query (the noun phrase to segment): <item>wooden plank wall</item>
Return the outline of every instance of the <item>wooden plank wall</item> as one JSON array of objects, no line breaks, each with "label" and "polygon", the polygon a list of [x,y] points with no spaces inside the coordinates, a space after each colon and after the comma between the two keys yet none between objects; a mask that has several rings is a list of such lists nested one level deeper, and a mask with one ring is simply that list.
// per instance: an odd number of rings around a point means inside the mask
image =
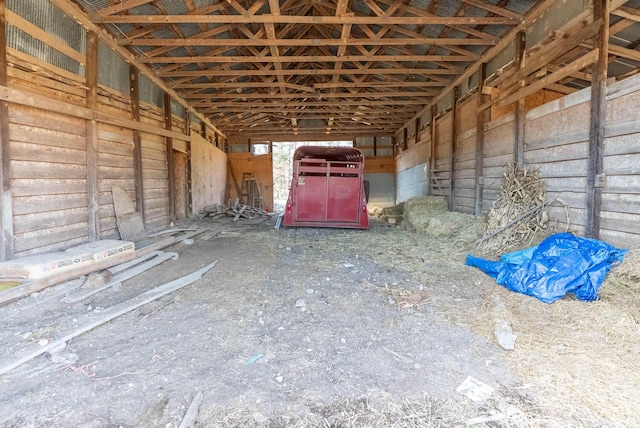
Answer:
[{"label": "wooden plank wall", "polygon": [[[59,113],[46,106],[33,107],[9,102],[9,125],[14,231],[14,257],[67,248],[89,240],[87,178],[86,119]],[[112,185],[117,185],[129,190],[131,197],[135,195],[132,130],[128,127],[99,122],[98,127],[97,176],[98,184],[99,224],[101,238],[118,238],[111,192]],[[28,90],[69,104],[84,106],[86,91],[82,78],[12,50],[9,60],[11,65],[8,86]],[[166,143],[163,136],[141,131],[142,139],[145,223],[148,230],[170,223]],[[125,95],[100,86],[97,110],[129,120],[131,116],[130,99]],[[155,106],[141,104],[141,122],[160,129],[164,127],[163,110]],[[173,116],[174,132],[184,130],[184,120]]]},{"label": "wooden plank wall", "polygon": [[192,191],[192,209],[194,214],[199,213],[204,207],[214,204],[226,204],[225,200],[227,189],[227,154],[226,154],[197,134],[192,134],[191,149],[192,159],[191,163]]},{"label": "wooden plank wall", "polygon": [[[563,231],[567,229],[583,236],[585,227],[588,157],[590,93],[588,88],[528,110],[525,117],[525,164],[539,169],[540,177],[545,181],[549,200],[558,199],[549,209],[552,230]],[[640,245],[640,140],[640,123],[637,119],[637,113],[640,109],[640,74],[608,86],[602,214],[600,238],[626,248]],[[458,105],[458,117],[456,121],[455,188],[455,211],[472,213],[475,200],[475,159],[476,133],[475,129],[477,94]],[[487,212],[497,197],[505,167],[515,160],[515,125],[513,113],[508,113],[484,124],[483,175],[485,184],[482,204],[483,212]],[[436,119],[435,168],[445,186],[429,188],[431,194],[447,196],[450,161],[451,112],[447,112]],[[395,157],[397,172],[415,167],[428,155],[429,145],[418,145]],[[424,129],[420,138],[429,143],[430,129]]]},{"label": "wooden plank wall", "polygon": [[[133,159],[133,137],[132,130],[124,127],[102,123],[98,123],[98,191],[100,236],[104,239],[118,239],[119,235],[116,224],[115,213],[111,191],[113,186],[118,186],[128,191],[133,201],[135,197],[135,185]],[[99,98],[98,110],[110,113],[129,116],[130,108],[126,99],[104,92]]]},{"label": "wooden plank wall", "polygon": [[467,118],[473,118],[478,105],[477,96],[473,95],[457,105],[459,120],[456,120],[456,133],[455,170],[455,188],[454,195],[455,199],[454,203],[457,211],[468,213],[474,213],[475,204],[476,138],[476,122]]},{"label": "wooden plank wall", "polygon": [[483,166],[484,188],[482,206],[483,204],[483,211],[487,211],[491,208],[493,203],[497,198],[504,172],[504,167],[515,160],[515,129],[514,114],[510,114],[485,124],[485,138],[483,158]]},{"label": "wooden plank wall", "polygon": [[[256,156],[251,153],[245,152],[243,153],[229,153],[228,158],[238,184],[242,188],[243,173],[253,173],[256,179],[262,186],[262,193],[264,205],[267,210],[273,210],[273,174],[272,153]],[[227,182],[229,198],[231,204],[238,196],[229,171]]]},{"label": "wooden plank wall", "polygon": [[608,87],[608,93],[604,156],[604,173],[606,177],[606,183],[603,189],[600,238],[627,248],[640,245],[640,122],[637,115],[640,110],[640,76],[636,76]]},{"label": "wooden plank wall", "polygon": [[[559,231],[569,229],[580,233],[584,231],[585,220],[588,161],[589,121],[589,102],[582,92],[563,98],[561,102],[553,102],[530,111],[526,114],[525,133],[525,164],[539,168],[539,176],[547,183],[548,199],[559,198],[566,205],[555,204],[549,208],[550,218],[557,222]],[[567,225],[566,217],[568,211],[571,224]]]},{"label": "wooden plank wall", "polygon": [[431,194],[440,196],[449,197],[452,147],[452,121],[453,115],[451,109],[443,114],[436,118],[435,137],[435,144],[433,168],[430,175],[432,179],[430,183]]},{"label": "wooden plank wall", "polygon": [[[169,192],[166,143],[164,137],[147,133],[141,133],[142,145],[142,161],[144,189],[144,201],[145,223],[148,228],[156,228],[170,223],[170,202],[168,196]],[[141,111],[141,121],[161,128],[164,126],[164,119],[160,109],[150,109]]]},{"label": "wooden plank wall", "polygon": [[[14,245],[15,257],[71,246],[88,241],[88,217],[86,175],[86,129],[84,120],[49,111],[44,111],[9,103],[10,137],[10,153],[14,225]],[[82,106],[84,91],[79,88],[80,80],[55,81],[11,67],[7,85],[33,89],[50,96],[63,96],[69,101]]]}]

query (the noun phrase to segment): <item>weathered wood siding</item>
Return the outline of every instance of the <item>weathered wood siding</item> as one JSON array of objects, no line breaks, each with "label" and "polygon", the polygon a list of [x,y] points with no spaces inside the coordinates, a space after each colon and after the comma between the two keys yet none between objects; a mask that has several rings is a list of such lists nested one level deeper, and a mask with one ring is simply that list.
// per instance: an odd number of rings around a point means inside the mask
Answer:
[{"label": "weathered wood siding", "polygon": [[515,153],[514,144],[515,126],[513,114],[503,116],[499,119],[485,124],[485,140],[483,154],[483,172],[484,182],[483,211],[489,210],[494,202],[497,198],[500,188],[505,166],[514,161]]},{"label": "weathered wood siding", "polygon": [[606,184],[603,190],[602,217],[600,234],[601,238],[627,248],[640,245],[640,122],[637,115],[640,110],[640,76],[636,75],[630,79],[611,85],[608,89],[606,132],[604,155],[604,173],[606,177]]},{"label": "weathered wood siding", "polygon": [[449,197],[451,166],[452,140],[452,111],[449,111],[436,119],[436,136],[433,165],[433,169],[430,175],[432,179],[430,184],[431,194],[440,196]]},{"label": "weathered wood siding", "polygon": [[[149,228],[156,228],[170,223],[170,208],[168,196],[169,192],[166,145],[165,138],[161,136],[145,133],[141,133],[142,147],[142,158],[143,176],[145,225]],[[144,110],[140,121],[162,128],[163,126],[163,118],[160,114],[159,110]]]},{"label": "weathered wood siding", "polygon": [[[588,148],[590,117],[590,89],[587,88],[532,109],[525,115],[525,165],[537,168],[547,187],[548,199],[555,201],[549,208],[550,219],[554,228],[561,231],[568,230],[583,235],[585,226],[588,164]],[[640,122],[636,117],[640,107],[640,76],[635,76],[608,86],[604,170],[600,237],[616,245],[628,247],[640,245]],[[457,106],[454,202],[455,211],[472,213],[475,200],[476,174],[475,167],[477,103],[477,94]],[[506,114],[486,123],[484,129],[483,172],[484,188],[482,207],[484,212],[488,211],[497,197],[506,165],[515,161],[515,120],[513,114]],[[436,119],[435,174],[439,178],[438,185],[430,182],[430,193],[448,197],[451,147],[451,111]],[[421,167],[423,160],[413,155],[408,156],[414,146],[396,156],[397,178],[405,171]],[[414,182],[405,182],[404,187],[417,186],[419,179],[406,176]],[[428,139],[431,132],[428,128],[422,130],[421,139]],[[420,148],[421,153],[427,153],[431,146]]]},{"label": "weathered wood siding", "polygon": [[[15,248],[16,255],[27,255],[39,250],[73,245],[85,241],[87,237],[86,168],[86,153],[84,140],[85,122],[53,113],[46,113],[46,120],[41,120],[42,116],[33,114],[33,110],[17,106],[10,106],[10,150],[13,193]],[[57,127],[54,123],[62,125]]]},{"label": "weathered wood siding", "polygon": [[191,165],[192,187],[193,197],[192,209],[194,213],[200,212],[204,207],[214,204],[222,204],[226,203],[225,199],[227,187],[227,155],[223,152],[198,135],[192,135],[191,150],[192,158]]},{"label": "weathered wood siding", "polygon": [[[89,241],[89,197],[87,191],[87,119],[60,113],[53,101],[81,107],[87,102],[84,79],[17,52],[11,52],[10,62],[21,67],[10,67],[8,86],[33,92],[52,100],[51,105],[40,103],[29,105],[9,102],[9,128],[12,195],[14,230],[14,257],[23,256],[66,248]],[[129,96],[101,86],[99,92],[97,111],[123,118],[123,126],[97,121],[97,174],[99,233],[101,238],[118,238],[111,189],[115,184],[124,188],[135,198],[133,150],[133,130],[125,124],[132,116]],[[145,222],[148,230],[170,223],[169,188],[165,137],[153,133],[141,131]],[[160,129],[164,128],[163,112],[160,108],[142,103],[141,123]],[[183,118],[173,117],[174,131],[181,132],[185,127]]]},{"label": "weathered wood siding", "polygon": [[478,106],[477,97],[474,95],[458,105],[457,109],[456,132],[455,172],[454,205],[458,211],[468,213],[473,213],[475,200],[476,142],[476,123],[473,119]]},{"label": "weathered wood siding", "polygon": [[[559,198],[558,202],[549,207],[550,218],[557,223],[560,230],[569,229],[578,232],[583,232],[585,223],[588,158],[589,120],[589,102],[584,100],[583,91],[527,112],[525,126],[525,163],[539,169],[539,176],[547,185],[548,199]],[[566,225],[567,209],[569,214],[570,224]]]},{"label": "weathered wood siding", "polygon": [[[265,208],[269,210],[273,210],[273,171],[272,154],[268,154],[256,156],[250,153],[229,153],[228,158],[231,165],[236,180],[239,187],[242,188],[243,173],[252,173],[258,182],[262,187],[262,195]],[[239,196],[229,170],[227,187],[230,201],[232,202]]]},{"label": "weathered wood siding", "polygon": [[[11,163],[15,257],[66,247],[85,242],[88,237],[88,217],[86,183],[86,154],[85,121],[57,113],[14,104],[9,104],[10,159]],[[47,83],[45,78],[30,79],[27,73],[12,70],[8,85],[30,88],[39,87],[39,91],[50,96],[62,96],[75,103],[82,102],[76,87],[58,82]]]}]

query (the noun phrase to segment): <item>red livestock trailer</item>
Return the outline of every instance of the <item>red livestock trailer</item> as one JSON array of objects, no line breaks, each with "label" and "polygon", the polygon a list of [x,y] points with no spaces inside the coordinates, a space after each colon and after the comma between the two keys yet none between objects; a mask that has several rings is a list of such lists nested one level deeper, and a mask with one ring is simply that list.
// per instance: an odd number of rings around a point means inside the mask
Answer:
[{"label": "red livestock trailer", "polygon": [[369,225],[367,213],[364,179],[364,155],[359,149],[350,147],[336,147],[302,146],[293,153],[293,176],[289,195],[282,222],[283,226],[298,226],[352,228],[367,229]]}]

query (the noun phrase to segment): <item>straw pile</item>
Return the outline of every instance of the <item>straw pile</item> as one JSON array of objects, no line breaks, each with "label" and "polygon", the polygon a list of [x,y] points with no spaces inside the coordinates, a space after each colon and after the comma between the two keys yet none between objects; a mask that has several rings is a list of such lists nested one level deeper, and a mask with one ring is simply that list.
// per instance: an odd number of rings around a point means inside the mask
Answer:
[{"label": "straw pile", "polygon": [[482,218],[478,218],[472,215],[448,211],[447,202],[443,197],[439,196],[412,197],[405,202],[404,211],[404,224],[410,229],[421,235],[431,238],[447,238],[468,243],[474,241],[479,236],[485,225]]},{"label": "straw pile", "polygon": [[499,194],[487,217],[487,227],[482,237],[478,242],[478,248],[486,252],[502,253],[522,244],[530,245],[536,234],[547,229],[548,215],[545,209],[546,201],[546,186],[539,178],[537,169],[526,167],[522,168],[514,164],[508,164],[504,173]]}]

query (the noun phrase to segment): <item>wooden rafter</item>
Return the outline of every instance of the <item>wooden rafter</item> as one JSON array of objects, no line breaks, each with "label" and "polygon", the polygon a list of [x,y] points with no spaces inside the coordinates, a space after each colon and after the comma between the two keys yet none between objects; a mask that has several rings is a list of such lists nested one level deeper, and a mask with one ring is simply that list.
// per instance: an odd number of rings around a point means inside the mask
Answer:
[{"label": "wooden rafter", "polygon": [[[148,67],[155,82],[160,81],[225,132],[250,132],[244,128],[251,125],[255,131],[296,132],[304,136],[303,119],[313,117],[323,123],[318,132],[344,133],[382,127],[393,133],[409,125],[445,97],[513,42],[518,33],[527,29],[557,2],[550,0],[522,0],[517,9],[511,0],[462,0],[453,7],[444,0],[428,0],[425,5],[407,0],[214,0],[207,2],[187,0],[113,0],[107,3],[97,0],[51,0],[56,4],[76,4],[85,9],[82,25],[105,29],[117,42],[116,48],[129,51],[138,68]],[[512,66],[497,78],[489,76],[488,83],[501,92],[496,102],[503,103],[518,97],[521,82],[527,92],[540,87],[568,94],[591,80],[590,64],[593,58],[591,40],[597,23],[593,23],[592,14],[585,10],[574,27],[541,43],[548,46],[527,52],[525,66],[519,70]],[[615,35],[640,21],[640,13],[622,0],[610,0],[610,8],[614,21],[608,33]],[[628,67],[640,60],[640,53],[631,39],[628,44],[617,42],[608,49],[609,62],[618,61]],[[84,62],[84,54],[62,47],[71,58]],[[368,126],[362,123],[363,110],[371,115]],[[384,114],[382,110],[393,110],[393,115]]]}]

